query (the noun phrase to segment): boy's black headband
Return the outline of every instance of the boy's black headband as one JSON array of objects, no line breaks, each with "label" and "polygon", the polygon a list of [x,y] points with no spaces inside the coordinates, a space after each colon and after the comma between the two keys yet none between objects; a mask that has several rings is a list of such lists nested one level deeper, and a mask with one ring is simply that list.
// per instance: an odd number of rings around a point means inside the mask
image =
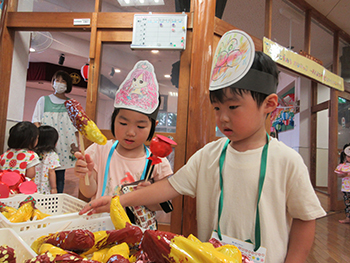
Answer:
[{"label": "boy's black headband", "polygon": [[229,86],[230,87],[253,91],[269,95],[273,93],[276,93],[277,85],[276,80],[273,75],[254,69],[251,68],[244,77],[237,82]]}]

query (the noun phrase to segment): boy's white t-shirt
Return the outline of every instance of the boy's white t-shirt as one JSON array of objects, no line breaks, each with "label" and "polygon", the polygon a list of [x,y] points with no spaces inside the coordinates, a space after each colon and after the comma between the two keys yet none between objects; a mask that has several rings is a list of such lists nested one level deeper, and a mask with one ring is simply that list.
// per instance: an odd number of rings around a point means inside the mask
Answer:
[{"label": "boy's white t-shirt", "polygon": [[[140,180],[146,163],[146,155],[139,158],[128,158],[121,156],[115,149],[110,162],[110,164],[108,180],[106,186],[105,195],[115,195],[118,186],[135,181]],[[95,164],[94,168],[98,174],[97,181],[98,187],[96,195],[91,198],[94,199],[100,197],[102,193],[105,169],[108,156],[114,142],[113,140],[108,140],[106,145],[99,145],[95,143],[86,149],[85,153],[91,156]],[[162,162],[156,165],[152,174],[152,178],[156,181],[160,180],[172,174],[172,170],[170,164],[166,158],[161,158]]]},{"label": "boy's white t-shirt", "polygon": [[[303,220],[311,220],[321,217],[326,214],[320,204],[311,184],[308,171],[300,155],[295,151],[276,139],[272,139],[269,144],[266,175],[260,201],[261,245],[267,248],[267,255],[266,262],[283,262],[286,255],[292,218],[297,218]],[[220,223],[221,233],[233,237],[243,240],[251,239],[254,244],[254,231],[261,155],[263,147],[245,152],[239,152],[228,145],[223,171],[224,195],[223,209]],[[180,169],[175,175],[169,178],[170,183],[179,194],[196,197],[197,213],[198,236],[201,241],[208,241],[213,230],[217,230],[218,207],[220,194],[219,163],[220,154],[227,138],[222,138],[214,142],[208,144],[192,156],[185,166]]]}]

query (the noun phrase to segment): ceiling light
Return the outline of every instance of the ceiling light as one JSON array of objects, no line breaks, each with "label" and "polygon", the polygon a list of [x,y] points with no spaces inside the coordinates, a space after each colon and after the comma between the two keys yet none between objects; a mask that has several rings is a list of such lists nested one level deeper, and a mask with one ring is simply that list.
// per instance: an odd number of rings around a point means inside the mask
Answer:
[{"label": "ceiling light", "polygon": [[168,74],[164,75],[165,78],[170,78],[172,77]]},{"label": "ceiling light", "polygon": [[119,69],[115,69],[115,71],[114,69],[115,73],[120,73],[122,71]]},{"label": "ceiling light", "polygon": [[160,5],[164,5],[164,0],[118,0],[120,6],[143,6]]},{"label": "ceiling light", "polygon": [[152,50],[151,52],[155,54],[160,52],[158,51],[160,50]]},{"label": "ceiling light", "polygon": [[36,50],[34,48],[30,47],[29,51],[31,52],[35,52]]}]

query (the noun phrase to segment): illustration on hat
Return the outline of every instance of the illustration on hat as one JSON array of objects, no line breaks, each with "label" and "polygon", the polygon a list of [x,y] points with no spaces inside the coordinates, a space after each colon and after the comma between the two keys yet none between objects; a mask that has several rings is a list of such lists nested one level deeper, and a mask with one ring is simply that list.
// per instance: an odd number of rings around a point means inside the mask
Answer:
[{"label": "illustration on hat", "polygon": [[116,93],[114,105],[115,108],[123,108],[133,110],[149,115],[153,113],[157,110],[159,103],[159,88],[157,79],[155,74],[153,65],[149,61],[145,60],[137,62],[126,78],[120,86]]},{"label": "illustration on hat", "polygon": [[240,30],[232,30],[225,33],[221,38],[218,44],[213,60],[211,72],[211,80],[209,88],[211,91],[227,87],[237,82],[247,74],[254,60],[255,50],[254,42],[248,34]]},{"label": "illustration on hat", "polygon": [[344,151],[345,155],[350,156],[350,146],[349,146],[345,148]]}]

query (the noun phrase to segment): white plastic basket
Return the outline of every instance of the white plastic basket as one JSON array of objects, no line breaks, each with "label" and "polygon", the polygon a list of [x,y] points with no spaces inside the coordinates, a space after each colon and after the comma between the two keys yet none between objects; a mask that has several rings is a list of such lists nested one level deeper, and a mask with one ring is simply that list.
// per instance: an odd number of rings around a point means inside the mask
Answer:
[{"label": "white plastic basket", "polygon": [[4,229],[0,229],[0,245],[6,245],[14,249],[16,254],[16,262],[23,262],[36,256],[36,254],[30,247],[30,246],[21,239],[16,232],[11,229],[7,228],[2,228]]},{"label": "white plastic basket", "polygon": [[[49,195],[37,194],[30,195],[36,200],[36,206],[39,210],[43,212],[52,215],[41,220],[37,220],[24,222],[20,223],[14,223],[10,222],[7,218],[0,213],[0,228],[10,228],[18,233],[29,230],[34,229],[39,229],[48,227],[51,223],[64,221],[76,218],[79,218],[78,212],[86,205],[86,202],[74,197],[67,194],[53,194]],[[5,199],[0,199],[0,201],[7,205],[12,207],[17,208],[21,202],[25,200],[28,195],[19,194]]]},{"label": "white plastic basket", "polygon": [[84,229],[89,230],[93,232],[105,230],[114,230],[115,228],[110,218],[110,213],[102,213],[100,214],[95,214],[90,216],[84,215],[80,215],[76,218],[72,218],[69,220],[59,221],[53,222],[45,228],[39,229],[35,229],[37,230],[32,229],[25,231],[23,231],[18,234],[30,247],[34,241],[38,238],[42,236],[57,232],[64,231],[80,229]]}]

